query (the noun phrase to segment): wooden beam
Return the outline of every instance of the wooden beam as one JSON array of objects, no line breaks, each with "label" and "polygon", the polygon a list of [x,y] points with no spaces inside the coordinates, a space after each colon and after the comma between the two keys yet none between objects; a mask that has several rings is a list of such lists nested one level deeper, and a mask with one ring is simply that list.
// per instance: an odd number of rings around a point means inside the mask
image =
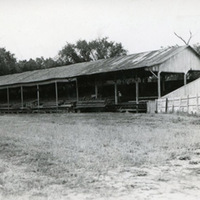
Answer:
[{"label": "wooden beam", "polygon": [[139,82],[137,76],[136,78],[136,83],[135,81],[136,87],[136,104],[139,104]]},{"label": "wooden beam", "polygon": [[184,73],[184,85],[188,84],[187,83],[187,73]]},{"label": "wooden beam", "polygon": [[58,91],[57,82],[55,80],[55,90],[56,102],[56,106],[58,106]]},{"label": "wooden beam", "polygon": [[166,91],[165,90],[165,75],[161,77],[163,78],[161,79],[162,83],[162,92]]},{"label": "wooden beam", "polygon": [[10,97],[9,92],[9,88],[7,86],[7,100],[8,110],[10,106],[9,103],[10,105]]},{"label": "wooden beam", "polygon": [[117,82],[115,82],[114,86],[115,100],[115,104],[118,104],[118,95],[117,86]]},{"label": "wooden beam", "polygon": [[161,98],[161,79],[160,81],[161,77],[160,79],[160,73],[162,72],[158,72],[158,98]]},{"label": "wooden beam", "polygon": [[79,95],[78,84],[78,80],[76,78],[76,90],[77,102],[79,101]]},{"label": "wooden beam", "polygon": [[187,111],[189,114],[189,105],[190,107],[189,103],[190,99],[188,94],[187,96]]},{"label": "wooden beam", "polygon": [[98,86],[96,82],[95,83],[95,99],[99,98],[98,97]]},{"label": "wooden beam", "polygon": [[165,111],[166,114],[168,111],[168,98],[166,98]]},{"label": "wooden beam", "polygon": [[39,109],[40,103],[40,96],[39,85],[37,85],[37,103]]},{"label": "wooden beam", "polygon": [[149,70],[152,74],[153,75],[157,78],[159,77],[150,69]]},{"label": "wooden beam", "polygon": [[23,110],[24,104],[23,91],[23,86],[21,86],[21,107]]},{"label": "wooden beam", "polygon": [[67,79],[57,79],[49,80],[38,82],[23,83],[8,85],[0,86],[0,89],[4,89],[8,87],[10,88],[14,88],[24,86],[28,87],[35,86],[38,84],[39,85],[47,85],[53,83],[55,83],[55,81],[60,82],[72,82],[76,80],[75,78],[69,78]]}]

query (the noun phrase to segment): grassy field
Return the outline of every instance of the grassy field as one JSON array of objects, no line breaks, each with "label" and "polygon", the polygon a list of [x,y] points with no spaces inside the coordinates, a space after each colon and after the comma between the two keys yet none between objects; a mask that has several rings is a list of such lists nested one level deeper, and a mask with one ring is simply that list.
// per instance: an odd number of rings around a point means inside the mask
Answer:
[{"label": "grassy field", "polygon": [[7,199],[11,200],[18,199],[22,200],[29,199],[33,200],[40,199],[65,199],[69,200],[82,199],[113,199],[135,199],[139,200],[148,199],[178,199],[197,200],[200,196],[200,118],[193,116],[159,114],[155,115],[145,114],[115,113],[96,113],[80,114],[71,113],[67,114],[43,114],[21,115],[0,115],[0,200]]}]

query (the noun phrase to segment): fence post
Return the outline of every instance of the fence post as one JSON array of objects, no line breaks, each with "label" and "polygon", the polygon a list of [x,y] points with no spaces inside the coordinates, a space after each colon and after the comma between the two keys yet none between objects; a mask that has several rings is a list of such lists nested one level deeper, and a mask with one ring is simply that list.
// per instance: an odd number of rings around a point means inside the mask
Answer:
[{"label": "fence post", "polygon": [[158,99],[155,99],[156,111],[157,114],[158,112]]},{"label": "fence post", "polygon": [[174,98],[172,98],[172,113],[174,113]]},{"label": "fence post", "polygon": [[189,113],[189,95],[187,95],[187,113]]},{"label": "fence post", "polygon": [[165,111],[166,114],[168,110],[168,98],[166,98]]},{"label": "fence post", "polygon": [[182,98],[180,96],[179,105],[179,112],[181,112],[181,108]]}]

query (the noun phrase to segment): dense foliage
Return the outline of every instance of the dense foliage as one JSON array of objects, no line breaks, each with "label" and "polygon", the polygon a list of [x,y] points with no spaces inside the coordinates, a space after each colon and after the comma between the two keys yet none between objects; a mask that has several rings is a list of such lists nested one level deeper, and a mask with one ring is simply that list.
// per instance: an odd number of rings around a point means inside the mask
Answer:
[{"label": "dense foliage", "polygon": [[17,66],[16,63],[17,65],[16,57],[15,59],[14,54],[12,54],[4,48],[0,48],[0,75],[8,74],[13,73],[15,73],[17,70]]},{"label": "dense foliage", "polygon": [[[34,59],[30,58],[29,60],[21,60],[17,61],[14,54],[4,48],[0,48],[0,75],[12,74],[26,71],[30,71],[39,69],[43,69],[60,66],[74,63],[87,62],[96,60],[109,58],[117,56],[126,55],[128,51],[124,49],[121,43],[116,43],[112,41],[108,41],[108,38],[104,38],[95,40],[88,42],[85,40],[78,40],[75,44],[67,43],[58,53],[55,59],[51,58],[46,58],[46,59],[42,57]],[[198,43],[192,46],[199,55],[200,53],[200,44]]]},{"label": "dense foliage", "polygon": [[55,60],[51,58],[46,58],[45,60],[42,56],[41,58],[36,58],[35,60],[33,59],[26,60],[22,60],[17,63],[18,67],[18,71],[20,72],[29,71],[40,69],[44,69],[53,67],[60,66],[60,63],[59,63]]},{"label": "dense foliage", "polygon": [[128,53],[127,52],[123,47],[121,43],[116,43],[112,41],[108,41],[108,40],[107,36],[105,38],[93,40],[93,41],[88,42],[85,40],[80,40],[76,42],[76,44],[67,43],[59,53],[59,58],[66,64],[76,63],[92,61],[102,59],[111,58],[117,56],[125,55]]},{"label": "dense foliage", "polygon": [[88,42],[85,40],[80,40],[75,43],[77,44],[72,44],[68,43],[60,50],[56,58],[47,58],[45,59],[42,57],[34,59],[30,58],[29,60],[21,60],[17,61],[14,54],[8,51],[4,48],[0,48],[0,75],[12,74],[26,71],[30,71],[39,69],[43,69],[60,66],[75,63],[86,62],[94,60],[103,59],[122,55],[126,55],[127,51],[123,48],[121,43],[116,43],[112,41],[108,41],[108,38],[101,38],[103,39],[98,39]]},{"label": "dense foliage", "polygon": [[43,57],[34,59],[24,60],[17,61],[14,54],[11,53],[4,48],[0,48],[0,75],[4,75],[22,72],[48,68],[54,67],[62,65],[63,64],[51,58],[44,59]]}]

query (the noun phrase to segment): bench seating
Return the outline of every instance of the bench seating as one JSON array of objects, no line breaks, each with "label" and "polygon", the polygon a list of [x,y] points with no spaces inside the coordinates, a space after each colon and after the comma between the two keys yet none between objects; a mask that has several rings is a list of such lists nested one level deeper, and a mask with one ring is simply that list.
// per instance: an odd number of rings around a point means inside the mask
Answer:
[{"label": "bench seating", "polygon": [[116,112],[116,111],[119,112],[131,112],[135,113],[142,112],[146,112],[147,110],[147,102],[139,102],[139,104],[138,104],[135,102],[124,102],[122,103],[118,103],[116,106],[115,104],[107,105],[107,111]]},{"label": "bench seating", "polygon": [[142,101],[137,104],[136,102],[132,102],[122,103],[118,105],[118,109],[116,109],[120,112],[146,112],[147,110],[147,103],[146,101]]},{"label": "bench seating", "polygon": [[86,101],[78,101],[76,104],[75,110],[80,111],[92,111],[103,110],[106,106],[106,101],[104,100],[90,100]]}]

